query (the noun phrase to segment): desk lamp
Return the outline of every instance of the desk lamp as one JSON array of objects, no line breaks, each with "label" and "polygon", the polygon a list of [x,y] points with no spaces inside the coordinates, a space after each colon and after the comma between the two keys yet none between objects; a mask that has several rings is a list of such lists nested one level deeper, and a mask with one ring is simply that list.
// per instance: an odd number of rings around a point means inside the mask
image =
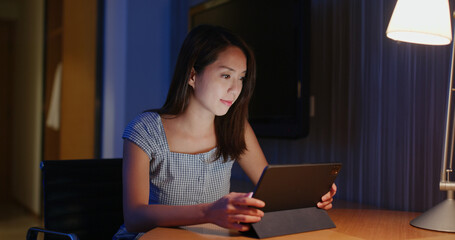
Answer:
[{"label": "desk lamp", "polygon": [[[389,23],[386,33],[387,37],[399,41],[430,45],[448,45],[452,40],[451,18],[448,0],[398,0]],[[447,98],[446,120],[445,125],[444,154],[441,167],[440,186],[440,191],[447,191],[447,199],[425,212],[421,215],[410,222],[412,226],[425,229],[448,232],[455,232],[455,202],[454,198],[455,182],[450,180],[450,175],[452,172],[455,129],[453,126],[455,122],[454,112],[452,108],[452,94],[455,89],[453,86],[454,60],[454,45],[452,42],[452,57],[451,68]]]}]

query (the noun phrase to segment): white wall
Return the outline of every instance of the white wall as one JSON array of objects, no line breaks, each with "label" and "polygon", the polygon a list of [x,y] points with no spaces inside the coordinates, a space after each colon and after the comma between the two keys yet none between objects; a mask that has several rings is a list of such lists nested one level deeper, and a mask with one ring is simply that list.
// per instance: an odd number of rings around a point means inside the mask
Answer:
[{"label": "white wall", "polygon": [[127,38],[126,30],[127,26],[127,0],[111,0],[105,3],[104,55],[104,70],[102,120],[102,144],[101,155],[105,158],[122,157],[122,142],[120,137],[125,124],[125,89],[126,84]]},{"label": "white wall", "polygon": [[104,42],[105,46],[104,53],[104,82],[102,124],[102,144],[101,154],[103,158],[122,157],[122,133],[127,123],[144,110],[161,107],[166,97],[171,76],[170,55],[170,30],[171,7],[172,1],[166,0],[158,0],[154,1],[144,0],[129,1],[125,0],[111,0],[105,2],[105,25]]},{"label": "white wall", "polygon": [[12,156],[11,166],[12,168],[12,194],[14,198],[36,214],[40,214],[40,203],[41,183],[40,169],[42,137],[41,138],[42,118],[43,52],[43,42],[44,0],[23,0],[17,2],[17,14],[15,44],[15,65],[13,89],[13,103]]}]

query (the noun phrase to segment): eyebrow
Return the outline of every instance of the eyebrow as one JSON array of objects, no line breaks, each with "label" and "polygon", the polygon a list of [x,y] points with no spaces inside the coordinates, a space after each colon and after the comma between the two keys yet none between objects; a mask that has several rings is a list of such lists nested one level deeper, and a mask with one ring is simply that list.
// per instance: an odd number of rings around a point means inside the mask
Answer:
[{"label": "eyebrow", "polygon": [[[235,72],[235,70],[229,67],[225,66],[221,66],[218,68],[224,68],[229,70]],[[246,70],[241,73],[246,73],[247,71]]]}]

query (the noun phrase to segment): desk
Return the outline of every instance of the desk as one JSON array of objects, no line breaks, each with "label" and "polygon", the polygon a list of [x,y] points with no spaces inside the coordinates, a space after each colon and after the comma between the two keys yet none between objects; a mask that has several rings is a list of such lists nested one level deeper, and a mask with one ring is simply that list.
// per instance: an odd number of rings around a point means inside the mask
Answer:
[{"label": "desk", "polygon": [[[410,226],[409,222],[421,213],[374,209],[353,204],[344,204],[343,206],[327,211],[336,225],[336,228],[296,234],[265,239],[270,240],[285,240],[303,239],[308,240],[335,239],[340,240],[363,239],[382,239],[390,240],[397,239],[411,239],[432,240],[455,239],[455,233],[445,233],[420,229]],[[203,224],[176,228],[156,228],[146,233],[140,240],[163,239],[181,239],[185,240],[208,239],[224,240],[229,239],[239,240],[254,239],[242,235],[236,231],[228,230],[212,224]]]}]

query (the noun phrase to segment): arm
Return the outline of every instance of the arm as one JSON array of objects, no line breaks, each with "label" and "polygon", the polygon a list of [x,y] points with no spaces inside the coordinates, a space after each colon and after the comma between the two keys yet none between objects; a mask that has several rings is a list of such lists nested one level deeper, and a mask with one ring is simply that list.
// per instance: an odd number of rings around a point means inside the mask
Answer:
[{"label": "arm", "polygon": [[263,170],[268,164],[252,128],[248,122],[246,122],[245,127],[245,141],[247,149],[238,161],[239,164],[243,170],[250,179],[256,186],[261,176]]},{"label": "arm", "polygon": [[[267,162],[256,137],[249,123],[247,121],[245,128],[245,138],[247,149],[238,162],[241,167],[254,184],[256,185],[260,177],[265,166],[267,166]],[[332,208],[333,196],[336,194],[337,188],[335,184],[333,184],[332,187],[328,193],[321,197],[321,201],[317,203],[317,207],[323,209],[328,210]]]},{"label": "arm", "polygon": [[157,226],[173,226],[190,225],[204,223],[214,223],[220,226],[245,231],[248,227],[237,222],[258,222],[263,215],[262,211],[247,206],[263,207],[264,203],[258,200],[247,198],[246,194],[234,193],[225,196],[216,202],[187,206],[149,205],[149,159],[145,152],[135,144],[125,139],[124,144],[123,169],[123,206],[125,225],[128,231],[135,232],[145,232]]},{"label": "arm", "polygon": [[149,197],[149,171],[150,167],[149,159],[145,152],[135,144],[125,139],[124,144],[123,169],[123,204],[125,224],[128,231],[137,232],[146,231],[156,226],[176,225],[195,224],[202,223],[204,217],[202,205],[197,207],[175,207],[160,205],[148,205]]}]

